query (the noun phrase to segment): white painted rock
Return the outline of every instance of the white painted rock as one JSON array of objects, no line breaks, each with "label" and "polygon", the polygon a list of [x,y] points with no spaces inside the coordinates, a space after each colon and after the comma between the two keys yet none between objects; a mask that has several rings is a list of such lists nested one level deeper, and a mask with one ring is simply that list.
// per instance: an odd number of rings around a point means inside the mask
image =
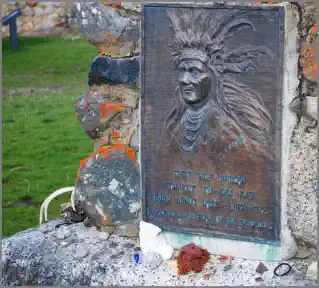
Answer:
[{"label": "white painted rock", "polygon": [[164,261],[167,260],[171,259],[173,255],[174,251],[173,247],[167,244],[156,248],[155,251],[155,252],[159,253]]},{"label": "white painted rock", "polygon": [[166,241],[164,235],[160,234],[162,230],[157,226],[150,223],[148,223],[144,221],[140,221],[140,229],[139,233],[140,245],[142,252],[145,253],[154,252],[156,248],[166,245]]},{"label": "white painted rock", "polygon": [[318,263],[317,262],[313,262],[309,267],[307,271],[306,278],[308,279],[312,279],[316,281],[317,281],[317,267]]}]

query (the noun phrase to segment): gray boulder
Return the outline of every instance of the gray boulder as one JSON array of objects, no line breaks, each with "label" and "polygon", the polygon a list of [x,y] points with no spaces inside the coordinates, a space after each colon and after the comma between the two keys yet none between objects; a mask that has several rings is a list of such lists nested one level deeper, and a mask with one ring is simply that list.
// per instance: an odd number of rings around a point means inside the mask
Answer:
[{"label": "gray boulder", "polygon": [[136,238],[121,238],[116,235],[112,235],[108,240],[108,233],[100,232],[93,228],[86,228],[83,223],[57,227],[54,227],[62,221],[53,221],[34,229],[30,229],[7,238],[3,239],[2,246],[3,252],[2,256],[3,270],[3,285],[8,286],[45,285],[64,287],[83,285],[107,285],[117,267],[133,265],[134,249],[138,242]]}]

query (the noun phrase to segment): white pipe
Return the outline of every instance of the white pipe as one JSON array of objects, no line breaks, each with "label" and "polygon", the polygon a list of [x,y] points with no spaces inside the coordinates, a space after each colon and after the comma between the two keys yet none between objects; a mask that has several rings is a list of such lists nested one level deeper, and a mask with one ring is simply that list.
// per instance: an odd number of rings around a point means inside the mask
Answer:
[{"label": "white pipe", "polygon": [[75,186],[73,190],[72,189],[71,198],[71,205],[74,211],[76,211],[75,206]]},{"label": "white pipe", "polygon": [[63,188],[58,190],[53,193],[46,199],[47,203],[45,207],[44,206],[45,212],[44,211],[45,215],[45,221],[49,220],[47,218],[47,216],[48,213],[47,212],[49,204],[54,198],[61,195],[66,193],[71,192],[73,191],[75,187],[65,187],[67,188]]},{"label": "white pipe", "polygon": [[63,193],[73,192],[75,189],[75,187],[67,187],[58,190],[49,195],[43,202],[40,209],[40,225],[42,224],[43,216],[43,211],[44,209],[44,213],[45,221],[47,221],[47,214],[48,206],[51,200],[60,195],[65,194]]}]

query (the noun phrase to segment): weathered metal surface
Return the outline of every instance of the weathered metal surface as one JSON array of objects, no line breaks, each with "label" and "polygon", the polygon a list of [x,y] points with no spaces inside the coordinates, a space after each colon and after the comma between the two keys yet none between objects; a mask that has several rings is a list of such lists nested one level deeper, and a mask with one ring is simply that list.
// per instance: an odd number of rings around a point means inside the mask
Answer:
[{"label": "weathered metal surface", "polygon": [[282,7],[222,6],[215,5],[211,7],[185,4],[146,4],[143,11],[142,60],[142,96],[141,100],[142,126],[142,176],[144,199],[143,216],[145,220],[167,230],[214,235],[218,237],[227,237],[259,242],[278,243],[280,231],[281,118],[282,85],[283,29],[284,11]]}]

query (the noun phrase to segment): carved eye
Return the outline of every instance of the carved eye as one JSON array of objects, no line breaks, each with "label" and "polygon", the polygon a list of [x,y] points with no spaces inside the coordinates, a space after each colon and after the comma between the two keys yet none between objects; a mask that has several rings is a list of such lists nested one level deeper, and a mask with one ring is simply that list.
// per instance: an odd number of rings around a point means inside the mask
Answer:
[{"label": "carved eye", "polygon": [[186,68],[184,67],[180,67],[179,70],[181,73],[185,73],[186,72]]},{"label": "carved eye", "polygon": [[190,74],[191,73],[194,75],[199,75],[201,71],[197,68],[196,67],[192,67],[190,70]]}]

